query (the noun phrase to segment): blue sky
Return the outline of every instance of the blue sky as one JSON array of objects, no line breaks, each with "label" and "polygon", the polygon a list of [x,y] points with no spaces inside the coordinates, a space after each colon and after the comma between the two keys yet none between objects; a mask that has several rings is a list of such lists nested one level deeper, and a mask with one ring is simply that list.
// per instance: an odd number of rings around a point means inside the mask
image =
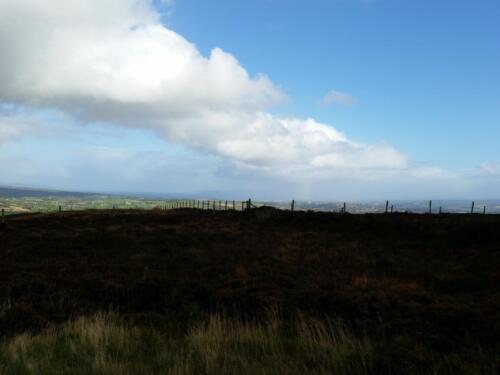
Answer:
[{"label": "blue sky", "polygon": [[[212,1],[178,0],[170,16],[164,17],[164,22],[196,44],[206,54],[216,45],[236,55],[241,63],[253,73],[265,72],[291,96],[291,104],[279,110],[298,116],[312,116],[323,122],[334,124],[353,138],[366,142],[376,142],[382,139],[399,146],[417,160],[454,168],[474,167],[486,160],[499,160],[500,119],[500,2],[493,0],[467,1],[445,0],[430,1],[390,0],[339,0],[335,1],[315,0],[306,2],[298,0]],[[317,105],[320,97],[333,88],[348,92],[358,98],[358,104],[347,108],[335,106],[323,108]]]},{"label": "blue sky", "polygon": [[[500,2],[491,0],[469,1],[352,0],[312,1],[287,0],[219,1],[182,0],[149,2],[128,0],[120,2],[113,0],[82,2],[71,0],[62,10],[36,9],[43,2],[4,0],[3,17],[26,17],[25,28],[6,22],[0,29],[0,55],[9,57],[0,74],[0,182],[83,190],[177,192],[221,191],[233,196],[253,194],[262,199],[334,199],[437,198],[498,198],[500,193],[500,22]],[[53,23],[47,38],[32,42],[47,29],[47,23]],[[71,21],[71,16],[83,20],[81,29]],[[96,29],[95,39],[85,33]],[[48,65],[46,71],[32,61]],[[18,44],[9,43],[19,33]]]}]

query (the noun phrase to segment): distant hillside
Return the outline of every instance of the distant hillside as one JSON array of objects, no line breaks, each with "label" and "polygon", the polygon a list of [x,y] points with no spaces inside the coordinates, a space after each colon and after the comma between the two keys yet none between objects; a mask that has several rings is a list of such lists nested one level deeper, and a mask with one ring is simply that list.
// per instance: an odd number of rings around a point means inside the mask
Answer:
[{"label": "distant hillside", "polygon": [[31,188],[17,187],[4,186],[0,186],[0,197],[5,198],[10,198],[33,197],[83,197],[95,195],[90,193],[72,192],[53,190],[48,190]]}]

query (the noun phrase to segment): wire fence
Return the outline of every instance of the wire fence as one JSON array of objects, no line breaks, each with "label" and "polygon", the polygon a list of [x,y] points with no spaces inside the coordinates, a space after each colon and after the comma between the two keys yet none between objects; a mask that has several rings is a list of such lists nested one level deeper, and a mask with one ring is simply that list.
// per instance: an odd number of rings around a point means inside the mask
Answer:
[{"label": "wire fence", "polygon": [[168,200],[164,201],[158,200],[101,200],[91,201],[67,201],[63,203],[51,200],[44,206],[33,206],[6,208],[1,208],[1,222],[5,223],[6,217],[30,214],[37,214],[57,212],[72,212],[94,210],[151,210],[162,211],[181,209],[192,209],[218,211],[243,211],[263,207],[267,207],[294,212],[301,211],[330,212],[344,214],[365,214],[369,213],[390,214],[412,213],[419,214],[500,214],[500,201],[482,202],[473,202],[467,207],[464,201],[457,202],[443,201],[431,201],[426,202],[418,201],[410,202],[406,201],[364,202],[297,202],[293,200],[289,202],[254,202],[250,199],[244,201],[207,199],[209,200],[190,199]]}]

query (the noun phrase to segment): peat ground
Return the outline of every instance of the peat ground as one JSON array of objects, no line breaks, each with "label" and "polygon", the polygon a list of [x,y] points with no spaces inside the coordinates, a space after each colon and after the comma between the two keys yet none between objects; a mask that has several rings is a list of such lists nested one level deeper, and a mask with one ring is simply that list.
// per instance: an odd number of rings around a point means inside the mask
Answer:
[{"label": "peat ground", "polygon": [[112,309],[140,324],[162,324],[164,316],[177,317],[179,322],[216,311],[257,320],[270,308],[279,310],[284,317],[301,312],[311,315],[339,317],[355,330],[375,337],[408,340],[436,353],[460,352],[476,346],[491,357],[500,354],[500,215],[421,215],[399,214],[358,215],[304,212],[292,213],[263,208],[249,212],[185,210],[157,211],[89,211],[10,217],[0,228],[0,307],[0,336],[8,336],[28,330],[33,331],[98,311]]}]

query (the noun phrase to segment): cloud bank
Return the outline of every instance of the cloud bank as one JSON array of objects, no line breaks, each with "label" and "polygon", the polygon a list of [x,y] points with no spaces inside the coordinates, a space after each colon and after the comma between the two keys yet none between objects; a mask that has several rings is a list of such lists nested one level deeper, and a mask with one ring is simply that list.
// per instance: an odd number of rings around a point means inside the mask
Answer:
[{"label": "cloud bank", "polygon": [[[161,24],[158,13],[147,0],[1,0],[0,5],[0,55],[2,59],[0,70],[0,102],[39,108],[54,108],[83,123],[108,123],[120,126],[153,130],[170,142],[180,142],[192,148],[213,154],[233,163],[242,169],[272,174],[306,175],[332,173],[340,169],[375,170],[403,170],[409,167],[406,157],[388,144],[365,145],[351,140],[332,126],[309,119],[288,118],[274,115],[271,109],[286,100],[286,95],[265,75],[251,76],[231,54],[217,47],[205,58],[195,46],[180,35]],[[0,125],[0,140],[14,137],[19,130],[19,123]],[[349,104],[355,99],[343,93],[329,93],[328,101]]]}]

